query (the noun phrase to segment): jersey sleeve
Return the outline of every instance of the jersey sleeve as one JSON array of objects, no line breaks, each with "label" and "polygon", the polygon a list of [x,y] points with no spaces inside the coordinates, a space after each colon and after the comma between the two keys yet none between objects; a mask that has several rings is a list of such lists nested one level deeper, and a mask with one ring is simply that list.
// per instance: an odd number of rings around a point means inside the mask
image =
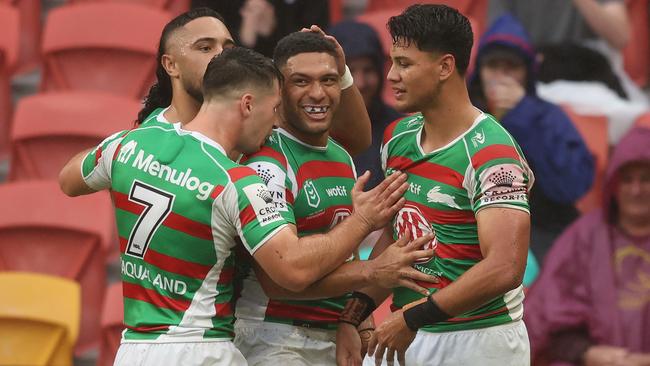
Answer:
[{"label": "jersey sleeve", "polygon": [[278,211],[285,219],[288,222],[295,225],[296,221],[294,211],[294,198],[292,192],[293,187],[291,182],[287,175],[287,171],[278,162],[271,159],[265,159],[259,155],[246,161],[247,166],[255,170],[257,174],[263,181],[266,185],[273,200],[273,203]]},{"label": "jersey sleeve", "polygon": [[122,140],[129,131],[120,131],[108,137],[104,140],[94,149],[84,157],[81,166],[81,174],[86,184],[92,189],[98,191],[104,189],[110,188],[111,184],[111,173],[113,157],[119,147]]},{"label": "jersey sleeve", "polygon": [[477,212],[486,207],[505,207],[517,209],[529,212],[529,193],[533,180],[533,174],[525,160],[514,144],[497,144],[487,146],[474,154],[470,159],[475,172],[473,185],[475,189],[473,197],[473,211]]},{"label": "jersey sleeve", "polygon": [[245,248],[252,254],[263,245],[288,223],[279,212],[267,187],[260,178],[256,175],[255,171],[247,167],[239,167],[231,170],[236,170],[231,176],[233,181],[225,187],[221,203],[227,220],[233,225]]}]

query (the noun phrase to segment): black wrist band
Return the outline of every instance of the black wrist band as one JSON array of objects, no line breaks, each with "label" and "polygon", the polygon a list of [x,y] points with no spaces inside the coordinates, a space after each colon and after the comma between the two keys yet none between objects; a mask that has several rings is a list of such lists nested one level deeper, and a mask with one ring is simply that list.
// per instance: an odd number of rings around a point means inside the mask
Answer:
[{"label": "black wrist band", "polygon": [[377,307],[373,299],[364,293],[354,291],[352,294],[340,316],[338,321],[348,323],[358,327],[361,322],[365,320]]},{"label": "black wrist band", "polygon": [[430,325],[449,319],[451,316],[441,310],[433,300],[431,296],[428,296],[426,301],[410,308],[404,311],[403,314],[406,324],[412,331],[416,331],[420,328],[426,325]]}]

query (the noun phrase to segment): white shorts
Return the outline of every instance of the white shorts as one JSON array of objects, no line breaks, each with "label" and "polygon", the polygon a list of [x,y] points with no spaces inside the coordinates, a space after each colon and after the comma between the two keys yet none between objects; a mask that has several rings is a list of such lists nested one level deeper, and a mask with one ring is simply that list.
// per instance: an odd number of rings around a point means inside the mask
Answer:
[{"label": "white shorts", "polygon": [[186,366],[247,366],[246,360],[232,342],[228,341],[213,342],[175,343],[122,343],[119,348],[115,359],[114,366],[159,366],[163,365]]},{"label": "white shorts", "polygon": [[243,354],[250,366],[272,365],[295,366],[327,365],[331,366],[336,365],[336,331],[310,328],[265,322],[249,322],[242,320],[237,320],[235,324],[235,344]]},{"label": "white shorts", "polygon": [[[405,357],[406,365],[411,366],[429,365],[444,366],[478,365],[485,366],[530,366],[530,349],[527,331],[522,320],[510,323],[481,329],[435,333],[419,331],[411,345],[407,350]],[[366,356],[363,362],[363,366],[375,366],[374,354],[372,358]],[[398,365],[397,356],[393,365]],[[387,365],[385,358],[382,365]]]}]

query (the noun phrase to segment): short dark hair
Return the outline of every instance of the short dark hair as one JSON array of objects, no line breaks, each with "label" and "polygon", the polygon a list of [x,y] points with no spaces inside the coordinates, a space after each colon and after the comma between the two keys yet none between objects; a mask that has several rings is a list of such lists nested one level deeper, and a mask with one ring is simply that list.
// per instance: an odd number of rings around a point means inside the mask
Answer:
[{"label": "short dark hair", "polygon": [[138,118],[135,124],[141,124],[148,116],[152,112],[157,108],[166,107],[171,104],[172,96],[172,90],[171,79],[162,65],[162,57],[167,50],[167,42],[171,35],[177,30],[193,20],[204,17],[210,17],[215,18],[225,24],[224,19],[219,13],[209,8],[203,7],[199,7],[188,11],[179,15],[166,24],[162,31],[157,53],[156,83],[150,89],[148,94],[144,100],[144,106],[138,114]]},{"label": "short dark hair", "polygon": [[274,50],[273,57],[275,64],[279,67],[283,67],[286,63],[288,59],[296,55],[304,53],[319,52],[330,54],[331,56],[336,57],[336,49],[334,43],[328,40],[320,34],[309,32],[293,32],[281,39],[277,44]]},{"label": "short dark hair", "polygon": [[283,77],[278,69],[270,59],[250,49],[239,47],[234,47],[229,49],[225,49],[222,53],[216,56],[209,62],[203,80],[202,86],[204,99],[208,99],[215,96],[226,96],[231,93],[247,88],[272,88],[276,81],[281,84]]},{"label": "short dark hair", "polygon": [[413,42],[419,50],[429,52],[439,52],[452,54],[455,59],[456,67],[460,75],[464,75],[468,67],[473,41],[473,34],[469,20],[456,9],[440,4],[416,4],[407,8],[399,15],[391,17],[388,22],[388,27],[394,44],[403,42],[408,46]]}]

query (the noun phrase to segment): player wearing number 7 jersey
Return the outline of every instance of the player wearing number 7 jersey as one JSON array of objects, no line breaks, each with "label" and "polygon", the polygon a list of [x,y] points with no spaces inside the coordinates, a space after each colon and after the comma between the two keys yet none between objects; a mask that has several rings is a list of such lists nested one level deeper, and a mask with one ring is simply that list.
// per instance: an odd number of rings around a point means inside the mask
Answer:
[{"label": "player wearing number 7 jersey", "polygon": [[252,169],[239,165],[232,160],[237,151],[254,152],[263,144],[277,118],[276,111],[280,103],[279,81],[283,78],[271,61],[249,49],[234,48],[223,52],[209,63],[203,80],[204,102],[197,116],[183,127],[179,124],[157,124],[115,134],[88,153],[76,156],[63,169],[60,175],[61,190],[72,196],[110,188],[114,200],[120,241],[126,329],[116,359],[116,365],[245,365],[246,361],[232,343],[233,331],[231,306],[234,238],[238,235],[244,247],[275,281],[289,289],[299,291],[343,263],[363,237],[396,212],[405,186],[403,176],[392,179],[377,190],[362,192],[359,185],[355,186],[354,211],[346,223],[327,234],[298,239],[275,208],[267,188]]}]

